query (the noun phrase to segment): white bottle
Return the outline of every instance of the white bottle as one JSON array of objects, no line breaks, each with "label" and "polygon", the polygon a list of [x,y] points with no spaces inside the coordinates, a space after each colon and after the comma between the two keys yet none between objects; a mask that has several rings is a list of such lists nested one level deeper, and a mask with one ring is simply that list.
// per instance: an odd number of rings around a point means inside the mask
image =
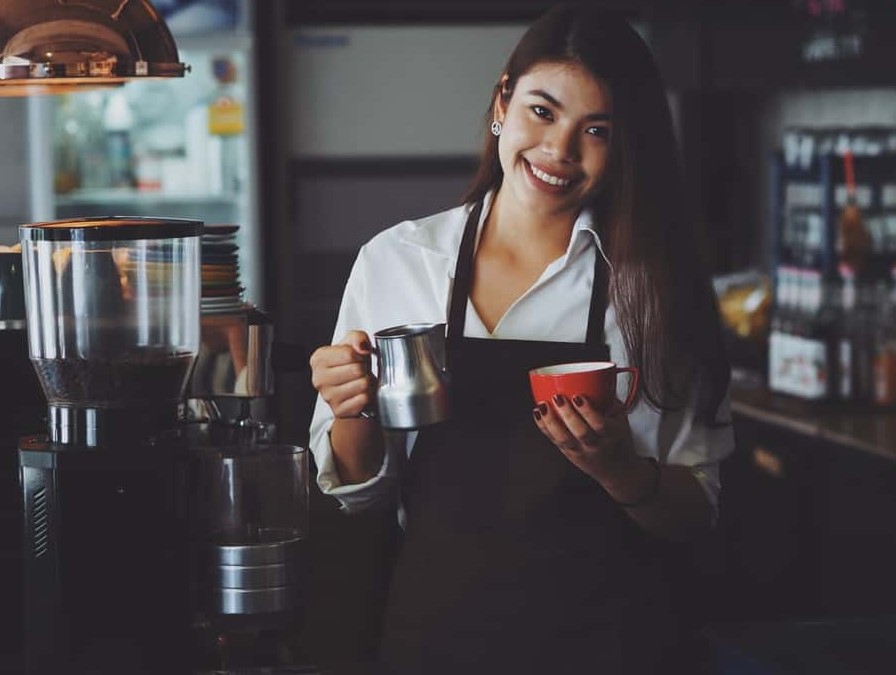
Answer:
[{"label": "white bottle", "polygon": [[109,165],[110,182],[112,187],[133,187],[134,183],[133,162],[133,156],[131,142],[131,132],[133,125],[133,114],[124,92],[116,91],[110,95],[105,108],[103,119],[103,124],[106,136],[106,148]]}]

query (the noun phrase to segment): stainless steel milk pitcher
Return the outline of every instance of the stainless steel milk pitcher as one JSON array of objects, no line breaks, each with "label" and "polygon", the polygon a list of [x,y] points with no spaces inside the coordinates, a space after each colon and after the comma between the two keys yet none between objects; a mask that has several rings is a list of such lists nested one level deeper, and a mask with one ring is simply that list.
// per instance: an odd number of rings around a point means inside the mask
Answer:
[{"label": "stainless steel milk pitcher", "polygon": [[379,420],[383,427],[393,429],[415,429],[447,420],[451,413],[449,386],[449,376],[446,366],[445,324],[418,323],[393,327],[374,333],[377,360],[378,376],[377,400]]}]

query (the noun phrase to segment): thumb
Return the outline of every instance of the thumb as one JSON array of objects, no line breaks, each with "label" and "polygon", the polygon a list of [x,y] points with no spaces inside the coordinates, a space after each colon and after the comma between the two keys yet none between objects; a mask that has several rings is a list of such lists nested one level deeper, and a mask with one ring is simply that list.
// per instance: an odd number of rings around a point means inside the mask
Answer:
[{"label": "thumb", "polygon": [[364,331],[352,330],[347,333],[343,340],[343,344],[348,344],[357,353],[364,356],[371,354],[373,350],[369,337]]}]

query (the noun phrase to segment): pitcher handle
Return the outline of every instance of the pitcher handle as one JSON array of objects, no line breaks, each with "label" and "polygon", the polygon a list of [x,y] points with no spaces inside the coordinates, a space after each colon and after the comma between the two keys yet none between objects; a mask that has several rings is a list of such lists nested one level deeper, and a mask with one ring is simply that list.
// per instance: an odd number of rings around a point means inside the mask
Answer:
[{"label": "pitcher handle", "polygon": [[430,338],[427,342],[436,363],[443,374],[448,373],[447,354],[447,323],[439,323],[433,324],[429,332],[435,335],[435,339]]},{"label": "pitcher handle", "polygon": [[626,414],[630,412],[638,392],[639,380],[639,371],[637,367],[617,367],[617,374],[628,372],[631,376],[631,380],[629,385],[629,389],[624,403],[623,408]]},{"label": "pitcher handle", "polygon": [[[378,419],[378,411],[374,402],[371,406],[364,409],[357,416],[362,419],[374,420]],[[371,361],[376,360],[377,372],[377,378],[379,378],[381,370],[381,354],[379,349],[372,344],[369,349]]]}]

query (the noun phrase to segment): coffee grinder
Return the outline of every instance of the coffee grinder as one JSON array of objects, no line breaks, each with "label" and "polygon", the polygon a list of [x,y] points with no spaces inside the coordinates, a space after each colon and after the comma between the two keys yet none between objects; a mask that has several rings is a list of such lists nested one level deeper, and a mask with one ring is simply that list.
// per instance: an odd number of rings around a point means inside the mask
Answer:
[{"label": "coffee grinder", "polygon": [[188,489],[189,445],[177,424],[177,404],[200,343],[200,222],[174,219],[104,218],[40,223],[21,227],[29,354],[48,402],[48,434],[23,438],[19,446],[19,470],[24,499],[25,663],[28,672],[92,672],[167,673],[188,671],[190,604]]},{"label": "coffee grinder", "polygon": [[19,618],[22,614],[21,513],[21,492],[18,488],[18,442],[23,435],[42,432],[45,428],[46,402],[29,358],[28,352],[20,252],[12,248],[0,246],[0,371],[2,378],[0,385],[0,599],[0,614],[7,629],[0,631],[0,664],[21,661],[22,626]]}]

